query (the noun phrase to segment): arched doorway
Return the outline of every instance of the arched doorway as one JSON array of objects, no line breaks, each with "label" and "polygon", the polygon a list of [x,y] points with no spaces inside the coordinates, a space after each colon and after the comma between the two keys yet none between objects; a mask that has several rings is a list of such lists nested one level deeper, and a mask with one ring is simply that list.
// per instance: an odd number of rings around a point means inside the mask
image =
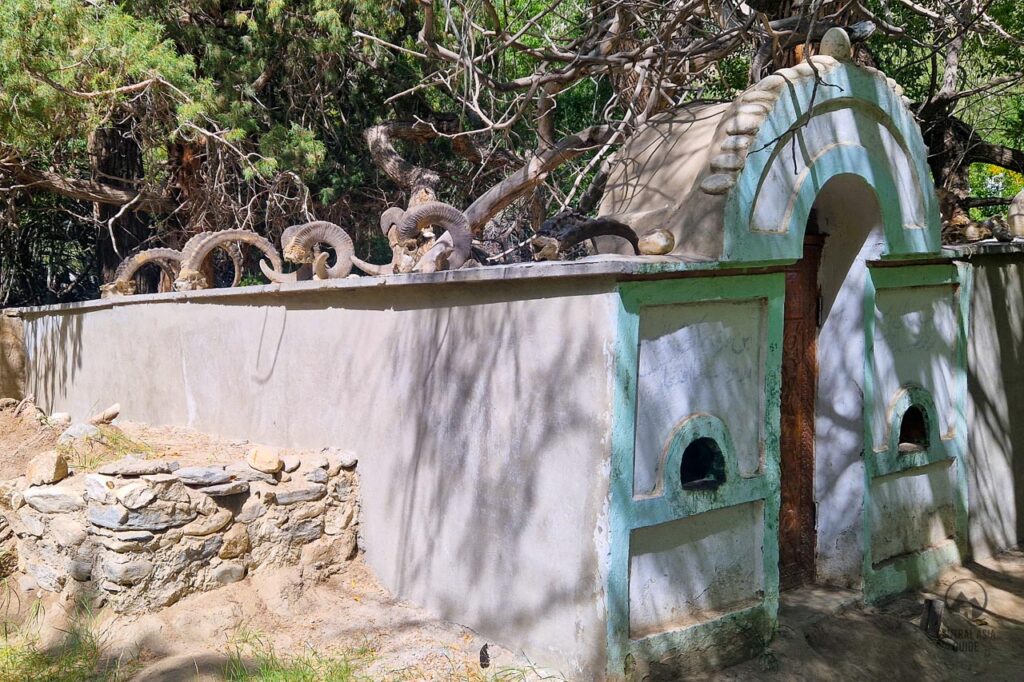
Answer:
[{"label": "arched doorway", "polygon": [[863,430],[864,294],[869,262],[880,257],[885,245],[884,222],[879,201],[872,187],[860,176],[841,173],[827,182],[816,198],[805,229],[803,257],[787,269],[780,418],[780,587],[786,589],[819,580],[854,585],[859,579],[860,506],[863,495]]}]

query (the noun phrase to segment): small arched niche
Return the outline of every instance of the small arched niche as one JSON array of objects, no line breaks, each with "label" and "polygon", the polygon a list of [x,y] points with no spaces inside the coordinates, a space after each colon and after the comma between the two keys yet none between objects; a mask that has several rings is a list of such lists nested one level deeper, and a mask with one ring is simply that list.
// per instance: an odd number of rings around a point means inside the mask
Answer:
[{"label": "small arched niche", "polygon": [[904,461],[918,454],[936,454],[941,450],[939,434],[936,430],[937,421],[934,401],[928,391],[918,386],[903,386],[898,392],[891,403],[889,418],[889,427],[888,450],[891,455],[900,457]]},{"label": "small arched niche", "polygon": [[924,406],[916,404],[911,404],[902,415],[900,422],[898,438],[898,452],[903,453],[921,452],[927,449],[930,441],[929,436],[929,420]]},{"label": "small arched niche", "polygon": [[689,491],[704,491],[715,490],[725,482],[725,458],[721,448],[713,438],[706,436],[702,436],[691,441],[684,450],[681,458],[680,471],[680,482],[683,489]]}]

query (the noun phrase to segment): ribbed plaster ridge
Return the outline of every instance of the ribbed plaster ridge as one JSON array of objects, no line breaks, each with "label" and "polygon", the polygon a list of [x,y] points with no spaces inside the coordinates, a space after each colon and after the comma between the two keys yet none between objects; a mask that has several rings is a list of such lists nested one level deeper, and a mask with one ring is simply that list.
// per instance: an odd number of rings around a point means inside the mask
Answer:
[{"label": "ribbed plaster ridge", "polygon": [[[709,173],[700,184],[701,191],[709,195],[721,195],[727,193],[735,184],[745,165],[750,148],[768,117],[789,86],[804,80],[819,78],[837,68],[842,62],[829,55],[817,55],[792,67],[782,69],[766,77],[749,88],[737,97],[723,116],[713,139],[721,140],[709,155]],[[893,79],[888,77],[880,70],[869,67],[857,67],[863,72],[886,84],[900,98],[905,107],[910,104],[909,99],[903,95],[903,88]]]}]

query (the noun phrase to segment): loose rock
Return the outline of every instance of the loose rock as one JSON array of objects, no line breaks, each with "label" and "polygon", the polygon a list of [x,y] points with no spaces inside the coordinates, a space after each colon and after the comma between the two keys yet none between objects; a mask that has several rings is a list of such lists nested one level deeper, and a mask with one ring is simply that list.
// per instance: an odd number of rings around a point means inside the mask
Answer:
[{"label": "loose rock", "polygon": [[119,403],[115,403],[102,411],[92,416],[88,421],[92,425],[108,424],[118,417],[121,408]]},{"label": "loose rock", "polygon": [[328,471],[318,468],[305,473],[306,480],[313,483],[325,484],[328,479]]},{"label": "loose rock", "polygon": [[65,412],[57,412],[50,415],[48,419],[48,423],[54,426],[61,426],[66,427],[70,425],[72,420],[70,414]]},{"label": "loose rock", "polygon": [[193,490],[190,494],[191,504],[198,510],[201,515],[208,516],[214,514],[222,508],[210,496],[198,490]]},{"label": "loose rock", "polygon": [[301,502],[317,500],[325,496],[326,492],[326,486],[316,484],[288,489],[280,489],[266,494],[267,502],[284,506]]},{"label": "loose rock", "polygon": [[155,535],[151,532],[138,530],[120,531],[116,531],[101,527],[96,526],[92,526],[87,529],[89,534],[99,536],[113,538],[123,541],[128,542],[148,543],[154,539]]},{"label": "loose rock", "polygon": [[236,521],[243,523],[251,523],[264,515],[267,511],[267,506],[260,496],[253,495],[246,500],[236,517]]},{"label": "loose rock", "polygon": [[327,513],[325,519],[325,533],[329,535],[338,535],[351,526],[354,520],[355,514],[355,503],[350,501],[343,506],[330,508]]},{"label": "loose rock", "polygon": [[253,469],[243,462],[226,465],[225,470],[237,480],[249,482],[264,482],[273,485],[277,485],[277,480],[273,475],[264,473]]},{"label": "loose rock", "polygon": [[103,441],[102,433],[98,427],[92,424],[78,423],[72,425],[62,432],[58,439],[58,444],[63,445],[70,445],[81,440],[86,440]]},{"label": "loose rock", "polygon": [[26,533],[35,537],[40,537],[46,532],[46,524],[44,518],[28,510],[23,510],[18,513],[18,518],[21,522]]},{"label": "loose rock", "polygon": [[304,520],[323,516],[325,511],[325,503],[321,501],[308,504],[302,504],[293,509],[290,514],[290,518],[292,522]]},{"label": "loose rock", "polygon": [[39,454],[30,461],[27,471],[27,478],[30,485],[41,485],[59,482],[68,476],[68,465],[66,459],[55,451],[50,451]]},{"label": "loose rock", "polygon": [[98,474],[87,474],[85,477],[85,498],[90,501],[94,501],[103,504],[108,504],[113,502],[115,498],[113,491],[115,484],[115,479]]},{"label": "loose rock", "polygon": [[154,567],[150,561],[142,560],[120,562],[108,556],[101,564],[101,572],[107,579],[117,585],[126,586],[134,585],[142,581],[152,573]]},{"label": "loose rock", "polygon": [[177,470],[174,474],[187,485],[194,486],[212,486],[226,483],[232,480],[232,475],[222,467],[207,466],[209,467],[184,467]]},{"label": "loose rock", "polygon": [[27,481],[23,476],[18,478],[0,482],[0,507],[14,511],[23,506],[24,502],[21,490]]},{"label": "loose rock", "polygon": [[98,468],[97,472],[101,474],[131,477],[156,474],[169,474],[178,468],[177,463],[165,461],[151,460],[145,460],[129,455],[120,460],[108,463]]},{"label": "loose rock", "polygon": [[226,562],[213,569],[211,576],[213,582],[224,585],[237,582],[245,577],[245,567],[239,564],[231,562]]},{"label": "loose rock", "polygon": [[27,562],[25,566],[26,572],[34,578],[40,588],[56,593],[61,591],[66,580],[64,575],[59,571],[52,567],[44,563]]},{"label": "loose rock", "polygon": [[197,490],[212,497],[220,497],[241,494],[249,491],[249,486],[248,482],[242,481],[231,481],[231,482],[200,488]]},{"label": "loose rock", "polygon": [[129,510],[116,505],[104,506],[90,506],[88,510],[88,518],[91,524],[115,530],[141,530],[158,531],[185,525],[198,517],[198,511],[193,507],[186,505],[159,502],[141,510]]},{"label": "loose rock", "polygon": [[286,473],[291,473],[297,470],[301,465],[301,459],[295,455],[287,455],[282,457],[283,469]]},{"label": "loose rock", "polygon": [[120,540],[114,537],[98,536],[95,541],[102,547],[117,553],[137,553],[147,551],[147,544],[143,542]]},{"label": "loose rock", "polygon": [[115,496],[117,500],[121,505],[130,510],[137,510],[149,505],[157,499],[156,493],[148,484],[141,482],[133,482],[115,490]]},{"label": "loose rock", "polygon": [[673,234],[669,230],[663,229],[654,229],[642,236],[639,241],[640,253],[647,255],[662,255],[670,253],[675,245],[675,239]]},{"label": "loose rock", "polygon": [[87,536],[84,526],[72,517],[61,515],[53,518],[49,525],[49,529],[50,535],[58,546],[69,548],[76,547],[80,545],[86,540]]},{"label": "loose rock", "polygon": [[229,559],[241,556],[250,550],[250,543],[246,526],[240,523],[236,523],[229,528],[224,534],[223,538],[224,542],[219,553],[219,557],[223,559]]},{"label": "loose rock", "polygon": [[338,448],[324,448],[321,452],[322,457],[326,460],[326,465],[320,467],[327,470],[329,476],[336,476],[342,468],[347,469],[352,469],[357,465],[358,459],[354,453]]},{"label": "loose rock", "polygon": [[257,446],[250,449],[247,455],[246,460],[250,467],[261,472],[271,474],[276,473],[282,470],[284,465],[276,449],[262,446]]},{"label": "loose rock", "polygon": [[231,522],[232,518],[231,512],[227,510],[220,510],[216,513],[209,516],[202,516],[182,527],[183,534],[187,536],[206,536],[221,530]]},{"label": "loose rock", "polygon": [[76,511],[85,507],[85,502],[81,495],[58,486],[33,486],[26,489],[23,495],[26,504],[38,511],[46,513],[68,513]]}]

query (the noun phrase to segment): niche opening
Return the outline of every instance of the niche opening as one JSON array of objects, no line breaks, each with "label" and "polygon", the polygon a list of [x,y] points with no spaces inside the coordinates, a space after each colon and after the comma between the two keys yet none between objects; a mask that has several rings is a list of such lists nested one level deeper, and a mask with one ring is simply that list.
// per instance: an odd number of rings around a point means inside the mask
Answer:
[{"label": "niche opening", "polygon": [[680,473],[682,488],[686,490],[713,490],[720,486],[725,480],[725,474],[724,457],[721,450],[713,438],[707,437],[701,437],[691,442],[685,449],[682,455]]},{"label": "niche opening", "polygon": [[900,424],[898,447],[901,453],[920,452],[926,450],[929,444],[928,431],[928,421],[924,411],[919,405],[911,405],[903,414]]}]

